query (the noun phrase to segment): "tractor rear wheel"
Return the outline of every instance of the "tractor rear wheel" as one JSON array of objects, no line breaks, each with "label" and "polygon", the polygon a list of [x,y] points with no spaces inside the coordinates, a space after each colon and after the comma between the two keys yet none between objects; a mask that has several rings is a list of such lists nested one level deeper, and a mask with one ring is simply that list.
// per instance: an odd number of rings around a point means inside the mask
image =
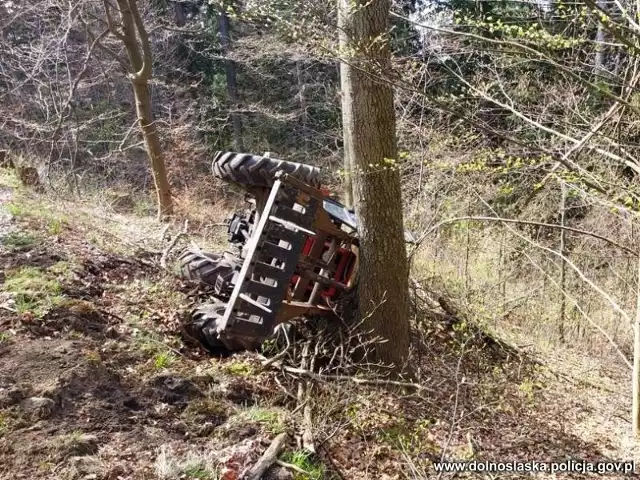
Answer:
[{"label": "tractor rear wheel", "polygon": [[237,257],[228,252],[224,252],[220,254],[207,252],[202,251],[196,248],[189,248],[180,257],[178,261],[181,274],[184,279],[215,287],[218,276],[222,276],[225,280],[230,281],[230,276],[232,276],[236,265],[238,261]]},{"label": "tractor rear wheel", "polygon": [[215,176],[224,180],[248,186],[263,187],[269,188],[274,184],[276,172],[281,170],[301,181],[316,188],[320,186],[320,169],[309,165],[248,154],[218,151],[214,157],[212,169]]},{"label": "tractor rear wheel", "polygon": [[258,350],[263,342],[261,339],[248,337],[231,336],[220,334],[218,330],[226,308],[226,303],[221,302],[217,302],[212,304],[205,304],[198,307],[192,312],[184,329],[189,336],[195,339],[209,351],[215,354],[223,354],[240,350]]}]

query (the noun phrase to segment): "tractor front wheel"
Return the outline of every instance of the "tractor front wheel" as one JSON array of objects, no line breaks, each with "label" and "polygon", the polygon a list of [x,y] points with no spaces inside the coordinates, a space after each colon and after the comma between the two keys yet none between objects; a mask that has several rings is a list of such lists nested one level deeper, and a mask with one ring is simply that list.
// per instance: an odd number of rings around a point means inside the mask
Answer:
[{"label": "tractor front wheel", "polygon": [[227,304],[222,302],[217,302],[212,304],[205,304],[198,307],[192,312],[184,328],[185,333],[192,338],[196,340],[211,353],[216,354],[225,354],[233,351],[246,350],[255,350],[259,349],[263,341],[257,338],[245,337],[226,335],[220,332],[221,323]]}]

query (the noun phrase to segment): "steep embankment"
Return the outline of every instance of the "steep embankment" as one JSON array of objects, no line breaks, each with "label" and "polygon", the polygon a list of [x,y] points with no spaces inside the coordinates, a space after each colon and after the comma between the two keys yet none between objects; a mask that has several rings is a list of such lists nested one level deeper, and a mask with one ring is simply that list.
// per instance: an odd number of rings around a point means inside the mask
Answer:
[{"label": "steep embankment", "polygon": [[[431,462],[440,458],[492,460],[630,459],[633,454],[629,441],[627,372],[606,370],[568,352],[544,368],[481,341],[463,324],[452,327],[423,311],[425,307],[416,300],[415,387],[389,392],[373,378],[353,380],[346,356],[338,367],[329,342],[314,350],[316,339],[307,337],[317,368],[336,375],[309,377],[299,342],[280,359],[265,367],[262,355],[246,353],[223,359],[210,359],[195,347],[184,345],[178,334],[182,314],[207,294],[181,282],[158,264],[180,225],[165,229],[150,218],[116,214],[91,205],[54,201],[21,189],[4,174],[0,200],[0,439],[0,478],[57,479],[233,479],[254,462],[280,431],[292,434],[279,463],[269,472],[270,478],[320,479],[325,478],[434,478]],[[305,455],[297,443],[312,436],[317,455]]]}]

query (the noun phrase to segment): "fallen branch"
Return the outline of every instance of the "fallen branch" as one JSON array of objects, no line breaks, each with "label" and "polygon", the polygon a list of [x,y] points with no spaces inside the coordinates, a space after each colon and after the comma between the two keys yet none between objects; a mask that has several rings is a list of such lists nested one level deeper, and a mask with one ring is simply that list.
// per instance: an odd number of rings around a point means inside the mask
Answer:
[{"label": "fallen branch", "polygon": [[307,451],[315,454],[316,452],[314,439],[313,434],[313,426],[311,409],[311,405],[309,401],[310,394],[309,389],[310,387],[307,382],[306,393],[307,401],[304,406],[303,411],[303,422],[302,445],[303,449]]},{"label": "fallen branch", "polygon": [[323,374],[319,374],[306,370],[298,368],[284,366],[283,370],[289,373],[305,376],[313,380],[321,382],[332,381],[343,381],[350,382],[361,385],[370,385],[391,386],[414,389],[420,391],[430,391],[430,389],[422,385],[410,382],[406,382],[383,379],[376,379],[356,377],[344,375]]},{"label": "fallen branch", "polygon": [[297,397],[292,393],[287,390],[282,384],[278,377],[274,377],[274,380],[280,389],[285,395],[294,400],[297,400]]},{"label": "fallen branch", "polygon": [[305,470],[301,468],[296,465],[282,461],[283,460],[276,460],[275,463],[276,464],[282,467],[289,469],[307,476],[311,476],[311,474]]},{"label": "fallen branch", "polygon": [[168,225],[165,225],[161,232],[160,241],[163,242],[165,238],[169,228],[170,228],[170,224],[166,224]]},{"label": "fallen branch", "polygon": [[[410,277],[410,280],[416,292],[420,290],[426,293],[430,297],[436,297],[427,299],[420,297],[421,300],[426,303],[428,309],[422,313],[429,320],[433,320],[443,323],[449,327],[453,327],[463,321],[464,316],[460,314],[458,309],[446,296],[430,290],[421,285],[416,279]],[[524,354],[519,347],[512,345],[492,334],[480,325],[473,322],[470,323],[474,333],[486,346],[499,349],[515,357],[523,357]],[[445,312],[443,313],[434,310],[436,304]]]},{"label": "fallen branch", "polygon": [[465,216],[446,219],[425,231],[416,242],[414,248],[409,255],[410,261],[427,236],[436,231],[441,227],[448,224],[464,221],[475,221],[496,222],[522,224],[550,228],[554,228],[592,237],[601,240],[626,252],[636,257],[640,254],[638,252],[602,235],[589,231],[556,224],[552,224],[540,222],[517,219],[510,218],[479,216]]},{"label": "fallen branch", "polygon": [[[301,405],[303,409],[303,420],[301,440],[301,445],[304,450],[315,453],[315,448],[312,430],[312,418],[310,400],[310,390],[312,386],[308,380],[300,379],[298,386],[297,399],[299,409]],[[310,340],[304,344],[302,354],[301,369],[309,371],[313,370],[313,359],[310,359],[309,353],[310,347]]]},{"label": "fallen branch", "polygon": [[267,369],[267,367],[274,365],[287,355],[289,349],[288,345],[284,350],[280,352],[276,355],[270,358],[267,358],[263,356],[260,356],[262,363],[261,365],[263,369]]},{"label": "fallen branch", "polygon": [[188,220],[185,220],[183,228],[172,240],[167,246],[164,250],[161,257],[160,262],[161,267],[166,270],[168,269],[167,264],[167,259],[169,254],[175,247],[179,239],[187,235],[188,225]]},{"label": "fallen branch", "polygon": [[271,444],[261,457],[252,468],[248,470],[244,477],[245,480],[259,480],[268,469],[272,465],[277,461],[277,458],[283,449],[288,438],[288,434],[284,432],[275,437]]}]

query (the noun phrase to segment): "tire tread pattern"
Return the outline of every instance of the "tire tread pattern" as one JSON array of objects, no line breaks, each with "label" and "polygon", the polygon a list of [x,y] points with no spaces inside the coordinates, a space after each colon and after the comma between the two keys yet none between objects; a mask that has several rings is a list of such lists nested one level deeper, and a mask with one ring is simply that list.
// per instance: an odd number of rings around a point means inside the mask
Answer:
[{"label": "tire tread pattern", "polygon": [[226,303],[218,302],[217,303],[201,305],[193,311],[185,328],[189,335],[196,339],[208,350],[213,353],[224,353],[242,350],[256,350],[260,348],[263,340],[256,338],[242,337],[220,334],[218,329],[226,307]]},{"label": "tire tread pattern", "polygon": [[308,165],[249,154],[218,151],[215,156],[212,165],[213,174],[220,179],[249,186],[265,187],[270,188],[275,180],[275,174],[281,169],[297,179],[317,188],[320,186],[321,172],[319,168]]},{"label": "tire tread pattern", "polygon": [[211,286],[215,286],[219,273],[224,277],[233,271],[233,265],[234,259],[229,255],[204,252],[198,249],[190,248],[183,253],[179,259],[179,266],[182,277],[186,280]]}]

